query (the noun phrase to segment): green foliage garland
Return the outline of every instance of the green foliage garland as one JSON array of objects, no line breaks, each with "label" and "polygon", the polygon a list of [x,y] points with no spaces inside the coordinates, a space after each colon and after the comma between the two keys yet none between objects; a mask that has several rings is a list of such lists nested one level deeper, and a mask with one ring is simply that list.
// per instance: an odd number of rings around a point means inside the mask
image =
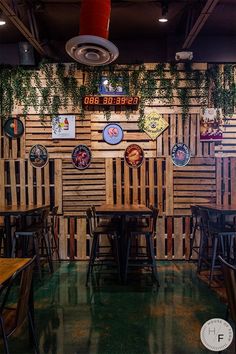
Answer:
[{"label": "green foliage garland", "polygon": [[[143,65],[115,66],[93,68],[80,66],[76,63],[70,64],[42,64],[39,69],[30,70],[20,67],[0,66],[0,113],[2,118],[9,116],[17,105],[22,105],[24,116],[28,113],[32,107],[42,118],[46,115],[54,116],[70,106],[73,111],[78,111],[83,118],[84,114],[82,102],[83,95],[97,95],[100,82],[102,76],[107,76],[112,86],[116,89],[121,83],[127,95],[136,95],[140,96],[139,115],[139,127],[143,128],[145,108],[147,104],[154,105],[154,100],[157,99],[169,106],[173,105],[175,98],[179,99],[182,108],[183,120],[188,116],[191,97],[196,97],[197,101],[203,108],[210,106],[217,108],[222,108],[225,117],[232,115],[234,111],[236,95],[235,74],[235,64],[215,65],[210,65],[206,71],[194,70],[191,64],[186,64],[180,69],[179,64],[158,64],[152,69],[148,69]],[[82,84],[76,78],[79,69],[83,76]],[[108,120],[111,115],[109,107],[104,113]],[[185,87],[180,86],[180,77],[186,81]],[[131,112],[127,109],[126,114],[128,119]]]}]

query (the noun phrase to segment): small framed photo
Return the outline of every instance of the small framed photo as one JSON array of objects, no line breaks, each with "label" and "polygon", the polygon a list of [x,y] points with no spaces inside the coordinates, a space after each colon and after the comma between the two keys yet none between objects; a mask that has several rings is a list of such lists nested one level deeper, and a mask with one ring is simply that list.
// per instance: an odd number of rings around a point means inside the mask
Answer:
[{"label": "small framed photo", "polygon": [[123,88],[122,84],[123,80],[122,78],[119,78],[120,84],[119,84],[115,87],[114,88],[110,82],[108,77],[102,77],[101,80],[99,87],[99,93],[103,95],[126,95],[127,93]]},{"label": "small framed photo", "polygon": [[75,139],[75,116],[73,115],[58,115],[60,116],[53,117],[52,120],[52,139]]}]

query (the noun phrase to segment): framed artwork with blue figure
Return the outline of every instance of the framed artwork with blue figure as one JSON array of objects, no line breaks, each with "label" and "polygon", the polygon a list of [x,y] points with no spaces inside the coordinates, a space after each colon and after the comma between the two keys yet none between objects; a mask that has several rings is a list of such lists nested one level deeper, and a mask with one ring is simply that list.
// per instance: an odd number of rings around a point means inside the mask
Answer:
[{"label": "framed artwork with blue figure", "polygon": [[102,77],[100,82],[99,89],[99,93],[103,95],[126,95],[127,93],[123,88],[122,84],[123,82],[122,76],[120,79],[119,77],[120,84],[117,84],[114,88],[110,82],[108,77]]}]

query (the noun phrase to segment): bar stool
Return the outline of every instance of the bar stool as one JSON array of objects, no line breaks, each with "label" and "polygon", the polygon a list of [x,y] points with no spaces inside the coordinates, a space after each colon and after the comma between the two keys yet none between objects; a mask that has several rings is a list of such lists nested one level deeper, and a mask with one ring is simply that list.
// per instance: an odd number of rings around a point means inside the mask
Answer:
[{"label": "bar stool", "polygon": [[51,274],[53,272],[53,268],[51,251],[48,232],[48,228],[47,224],[49,212],[48,210],[44,210],[41,215],[39,222],[24,228],[15,232],[12,241],[12,257],[18,257],[19,252],[22,257],[27,257],[31,256],[31,251],[36,257],[36,264],[38,269],[40,280],[42,276],[41,267],[41,258],[47,257],[46,258]]},{"label": "bar stool", "polygon": [[[107,265],[114,265],[114,263],[117,265],[119,277],[120,277],[120,263],[119,256],[118,231],[115,226],[111,224],[101,225],[97,224],[96,212],[94,207],[92,208],[88,208],[86,212],[86,216],[88,225],[89,234],[92,240],[92,244],[90,253],[90,257],[87,271],[86,282],[86,287],[88,284],[91,276],[93,272],[93,269],[96,264],[102,265],[106,264]],[[105,236],[109,242],[109,246],[101,246],[100,241],[100,237]],[[111,252],[106,252],[108,248]]]},{"label": "bar stool", "polygon": [[[152,272],[152,276],[159,287],[159,281],[158,276],[155,256],[154,251],[154,239],[156,235],[156,227],[158,212],[158,210],[152,206],[149,206],[150,209],[152,209],[152,215],[148,217],[145,221],[141,220],[132,221],[128,226],[127,249],[125,269],[125,282],[127,279],[128,267],[150,267]],[[142,234],[145,238],[146,246],[146,253],[139,253],[138,250],[141,246],[139,245]],[[131,249],[132,241],[135,237],[138,239],[136,244],[137,246],[134,256],[131,255]]]},{"label": "bar stool", "polygon": [[199,229],[200,232],[200,208],[197,206],[191,206],[192,218],[193,224],[193,228],[192,237],[190,240],[190,249],[189,260],[191,259],[193,252],[196,252],[198,255],[199,253],[199,246],[200,246],[196,239],[196,234]]},{"label": "bar stool", "polygon": [[204,263],[209,266],[210,271],[209,276],[209,285],[212,282],[214,269],[217,268],[216,260],[218,256],[221,256],[229,262],[232,255],[233,245],[234,239],[236,235],[236,230],[232,230],[231,228],[223,227],[216,222],[212,222],[208,211],[201,208],[200,207],[201,225],[201,237],[199,250],[198,271],[200,273],[202,269],[202,264]]}]

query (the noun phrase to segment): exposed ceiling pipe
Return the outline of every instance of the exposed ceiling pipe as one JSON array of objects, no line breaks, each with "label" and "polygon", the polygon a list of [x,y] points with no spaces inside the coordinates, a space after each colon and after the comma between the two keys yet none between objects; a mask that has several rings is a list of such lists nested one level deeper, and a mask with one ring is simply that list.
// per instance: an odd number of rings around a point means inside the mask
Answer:
[{"label": "exposed ceiling pipe", "polygon": [[45,56],[46,56],[46,53],[40,44],[34,36],[28,29],[16,14],[8,4],[5,0],[0,0],[0,8],[10,20],[18,29],[32,46],[33,46],[40,55]]},{"label": "exposed ceiling pipe", "polygon": [[79,36],[74,37],[66,43],[66,51],[73,59],[83,64],[93,66],[99,66],[106,65],[114,61],[119,56],[119,52],[116,46],[108,40],[111,6],[111,0],[83,0],[81,5],[80,14],[80,23],[79,21],[80,29]]},{"label": "exposed ceiling pipe", "polygon": [[187,49],[191,47],[192,44],[196,38],[200,31],[204,25],[208,18],[211,14],[219,1],[220,0],[207,0],[207,1],[202,10],[196,21],[186,38],[182,47],[183,49]]}]

